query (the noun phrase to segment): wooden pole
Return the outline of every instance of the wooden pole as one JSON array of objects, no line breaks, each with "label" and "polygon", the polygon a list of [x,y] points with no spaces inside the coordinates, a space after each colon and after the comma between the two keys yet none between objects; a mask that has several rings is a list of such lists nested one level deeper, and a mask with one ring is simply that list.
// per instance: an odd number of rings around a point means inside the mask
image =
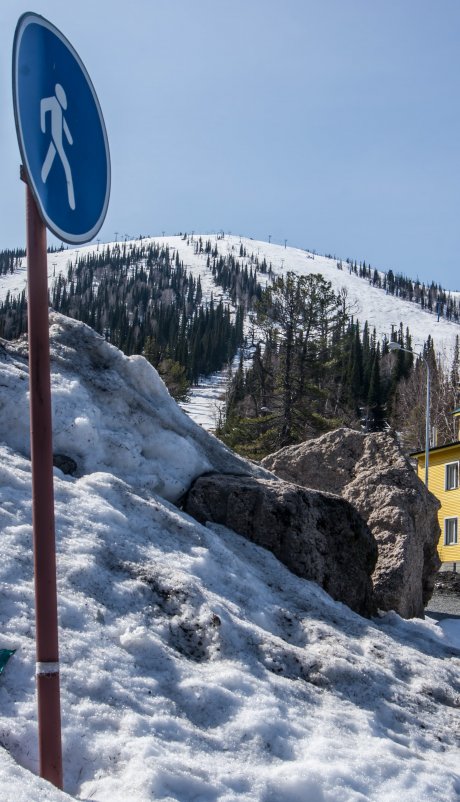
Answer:
[{"label": "wooden pole", "polygon": [[57,601],[54,508],[50,370],[48,294],[46,228],[39,214],[32,192],[27,184],[27,241],[30,414],[31,457],[32,467],[32,502],[36,623],[36,668],[40,775],[62,790],[63,784],[61,732]]}]

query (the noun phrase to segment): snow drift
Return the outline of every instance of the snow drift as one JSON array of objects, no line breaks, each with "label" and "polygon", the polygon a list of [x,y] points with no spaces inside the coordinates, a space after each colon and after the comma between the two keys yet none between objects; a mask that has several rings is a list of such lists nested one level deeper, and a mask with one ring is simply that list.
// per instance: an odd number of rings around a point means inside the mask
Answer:
[{"label": "snow drift", "polygon": [[[268,472],[241,459],[190,419],[171,398],[166,387],[156,371],[143,356],[127,357],[86,325],[55,313],[51,313],[50,340],[53,418],[53,452],[73,458],[77,466],[76,475],[80,476],[97,471],[109,471],[140,488],[158,493],[169,500],[176,501],[185,491],[195,477],[211,469],[224,473],[248,474],[270,476]],[[30,456],[28,408],[28,352],[26,339],[11,343],[4,341],[0,355],[3,390],[0,400],[0,410],[5,424],[2,436],[7,444],[26,456]]]}]

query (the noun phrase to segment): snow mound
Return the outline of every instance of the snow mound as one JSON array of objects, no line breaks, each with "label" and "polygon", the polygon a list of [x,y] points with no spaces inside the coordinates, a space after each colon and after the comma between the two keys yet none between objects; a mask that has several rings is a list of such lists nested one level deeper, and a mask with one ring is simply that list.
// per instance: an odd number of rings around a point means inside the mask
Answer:
[{"label": "snow mound", "polygon": [[[455,740],[458,735],[458,653],[432,622],[406,622],[394,614],[370,623],[329,598],[319,587],[294,577],[270,554],[222,527],[204,528],[158,497],[142,498],[131,485],[106,472],[70,479],[55,476],[65,788],[72,797],[110,802],[146,802],[153,799],[279,802],[393,800],[451,802],[460,788]],[[17,649],[0,680],[2,744],[22,767],[37,772],[35,718],[33,596],[30,508],[30,469],[28,461],[1,445],[0,523],[2,528],[1,593],[2,647]],[[67,797],[53,790],[45,797],[42,783],[0,752],[2,799],[12,802],[22,798],[56,800]]]},{"label": "snow mound", "polygon": [[[166,387],[154,368],[141,356],[128,357],[83,323],[52,312],[50,333],[53,418],[53,452],[69,456],[77,463],[77,476],[106,471],[175,502],[197,476],[209,470],[217,470],[224,473],[268,474],[239,458],[189,418],[170,396]],[[30,453],[29,435],[27,346],[24,341],[13,343],[4,342],[0,350],[0,380],[3,390],[0,399],[0,439],[27,457]]]}]

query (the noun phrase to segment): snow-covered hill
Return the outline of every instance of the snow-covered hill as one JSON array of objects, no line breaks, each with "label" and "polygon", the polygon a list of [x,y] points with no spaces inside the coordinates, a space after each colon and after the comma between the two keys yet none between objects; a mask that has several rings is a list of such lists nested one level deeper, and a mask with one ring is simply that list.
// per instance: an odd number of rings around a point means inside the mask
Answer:
[{"label": "snow-covered hill", "polygon": [[[155,242],[160,245],[168,245],[172,256],[178,253],[186,268],[196,277],[200,276],[204,300],[209,300],[212,292],[215,298],[222,294],[222,290],[214,284],[211,270],[207,266],[208,253],[194,253],[200,237],[204,243],[209,240],[213,248],[217,247],[218,253],[224,257],[230,254],[239,259],[242,264],[251,264],[251,256],[272,265],[274,275],[285,274],[289,269],[300,275],[320,272],[330,282],[337,293],[345,289],[350,307],[355,318],[362,323],[367,320],[371,329],[375,327],[378,339],[390,334],[392,326],[398,328],[402,321],[404,329],[408,326],[413,338],[413,349],[421,347],[429,335],[433,337],[437,351],[449,358],[452,353],[455,337],[460,331],[460,325],[441,318],[415,304],[389,294],[349,271],[345,261],[341,270],[337,268],[337,259],[327,258],[298,249],[237,236],[217,234],[194,234],[185,239],[181,236],[166,236],[132,241],[137,245]],[[48,270],[50,286],[60,273],[66,275],[69,261],[73,262],[81,255],[107,246],[90,245],[75,249],[69,248],[48,255]],[[15,297],[26,285],[26,259],[22,259],[22,267],[14,273],[0,277],[0,300],[4,299],[8,291]],[[267,280],[263,273],[258,273],[259,280],[262,284]],[[131,241],[117,243],[129,249]],[[246,252],[246,257],[239,258],[241,246]],[[460,292],[451,292],[452,297],[460,299]],[[116,243],[109,243],[112,249]]]},{"label": "snow-covered hill", "polygon": [[102,802],[357,802],[452,802],[459,797],[459,643],[432,620],[404,621],[392,613],[371,621],[360,618],[313,584],[293,576],[272,555],[222,527],[202,527],[170,503],[197,473],[215,466],[239,471],[243,463],[186,416],[169,396],[154,370],[140,357],[126,358],[85,326],[55,315],[52,319],[52,362],[54,409],[59,449],[75,459],[78,475],[71,477],[55,469],[55,482],[65,793],[36,778],[37,765],[30,478],[27,424],[27,366],[23,345],[0,348],[0,621],[0,648],[17,649],[0,678],[0,782],[2,802],[58,802],[69,798]]},{"label": "snow-covered hill", "polygon": [[[224,257],[231,255],[238,259],[242,265],[256,267],[256,259],[260,265],[264,259],[276,275],[285,274],[289,269],[300,275],[319,272],[331,283],[335,291],[345,294],[350,311],[362,326],[367,319],[371,332],[375,328],[378,340],[389,337],[393,328],[408,327],[412,336],[414,351],[421,350],[429,334],[433,338],[436,350],[448,363],[452,356],[456,335],[460,333],[460,325],[441,318],[438,322],[437,315],[374,286],[348,269],[346,261],[339,270],[337,259],[319,256],[299,249],[221,233],[183,236],[166,236],[108,244],[111,249],[117,247],[129,249],[133,245],[149,245],[153,242],[169,247],[172,259],[178,254],[188,273],[200,278],[204,302],[209,301],[212,294],[216,300],[224,293],[215,283],[208,262],[208,253],[196,252],[199,241],[211,243],[211,247]],[[190,399],[182,405],[192,418],[210,431],[215,427],[228,379],[227,370],[210,377],[202,377],[199,386],[192,388]],[[50,288],[60,274],[67,276],[69,262],[74,263],[80,256],[108,246],[100,244],[73,249],[69,248],[48,255],[48,271]],[[23,259],[20,268],[13,273],[0,277],[0,301],[10,292],[14,298],[25,288],[27,279],[26,259]],[[263,286],[267,279],[267,275],[258,271],[258,280]],[[451,292],[458,301],[460,293]],[[240,258],[241,250],[247,254]],[[245,328],[249,331],[249,320]]]}]

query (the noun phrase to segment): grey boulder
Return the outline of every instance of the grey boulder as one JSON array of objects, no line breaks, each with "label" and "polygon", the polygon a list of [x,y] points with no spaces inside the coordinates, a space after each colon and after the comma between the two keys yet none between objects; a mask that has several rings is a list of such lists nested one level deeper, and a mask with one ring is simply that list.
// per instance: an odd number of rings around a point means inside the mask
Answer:
[{"label": "grey boulder", "polygon": [[224,525],[270,551],[295,574],[319,584],[336,600],[343,602],[361,615],[370,616],[375,611],[371,578],[377,556],[376,544],[367,526],[351,504],[339,497],[304,489],[283,481],[213,473],[199,477],[194,483],[182,503],[185,511],[203,523],[208,521]]},{"label": "grey boulder", "polygon": [[373,577],[375,599],[380,610],[396,610],[403,618],[423,617],[425,607],[431,597],[440,563],[437,548],[440,532],[437,516],[439,503],[419,479],[409,461],[403,454],[394,437],[385,433],[364,434],[350,429],[341,428],[316,439],[282,449],[264,459],[262,465],[283,479],[310,488],[328,491],[340,495],[354,506],[368,525],[378,543],[378,558]]}]

